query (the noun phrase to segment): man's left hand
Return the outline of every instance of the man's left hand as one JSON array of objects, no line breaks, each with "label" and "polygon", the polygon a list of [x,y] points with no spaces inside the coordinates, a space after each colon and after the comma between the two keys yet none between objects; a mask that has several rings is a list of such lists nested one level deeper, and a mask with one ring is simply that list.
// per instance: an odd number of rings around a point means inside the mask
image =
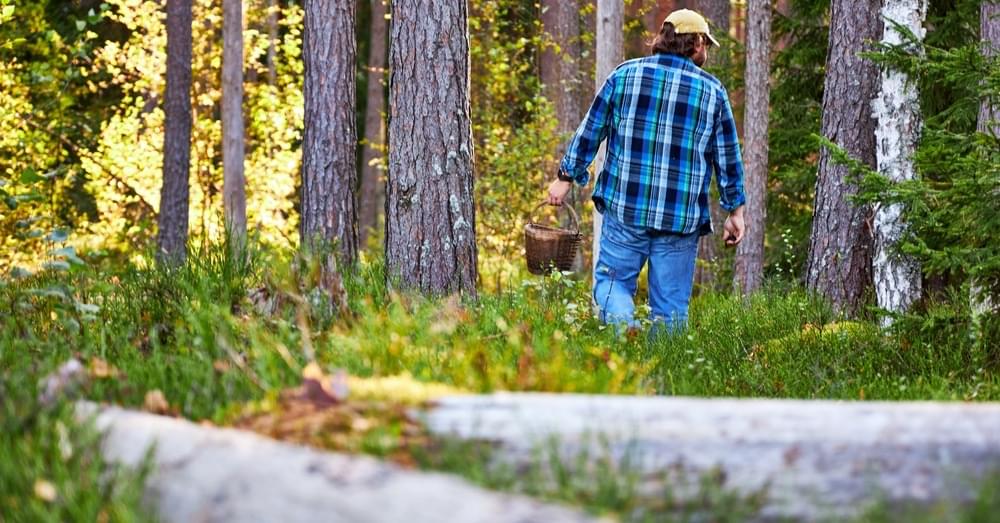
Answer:
[{"label": "man's left hand", "polygon": [[572,186],[572,182],[558,180],[554,180],[550,185],[548,189],[548,194],[546,202],[551,205],[558,206],[562,205],[567,194],[570,190]]},{"label": "man's left hand", "polygon": [[724,226],[725,242],[726,246],[731,247],[738,245],[742,241],[745,231],[745,223],[743,213],[743,207],[741,206],[734,211],[726,220]]}]

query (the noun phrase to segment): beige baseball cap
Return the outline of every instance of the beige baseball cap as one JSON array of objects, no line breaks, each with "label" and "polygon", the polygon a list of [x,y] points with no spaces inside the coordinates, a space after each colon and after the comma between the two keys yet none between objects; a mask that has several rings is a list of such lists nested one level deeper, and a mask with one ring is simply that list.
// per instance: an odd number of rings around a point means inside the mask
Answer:
[{"label": "beige baseball cap", "polygon": [[681,34],[700,33],[705,34],[708,39],[714,46],[718,47],[721,45],[711,36],[709,26],[705,18],[695,11],[687,9],[681,9],[672,12],[665,20],[673,25],[677,34]]}]

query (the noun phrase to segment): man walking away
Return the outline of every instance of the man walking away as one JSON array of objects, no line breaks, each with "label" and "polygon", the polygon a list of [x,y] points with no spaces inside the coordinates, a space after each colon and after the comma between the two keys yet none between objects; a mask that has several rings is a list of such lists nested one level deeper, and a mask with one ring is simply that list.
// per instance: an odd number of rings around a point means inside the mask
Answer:
[{"label": "man walking away", "polygon": [[673,11],[665,20],[648,56],[624,62],[609,76],[569,144],[556,180],[549,185],[548,204],[561,205],[573,182],[586,186],[589,176],[587,169],[603,140],[607,139],[607,159],[597,178],[592,198],[596,208],[603,216],[599,256],[594,275],[593,296],[603,322],[636,327],[634,297],[642,265],[649,261],[649,299],[654,321],[672,331],[686,324],[699,237],[713,231],[709,210],[709,184],[714,170],[723,208],[730,213],[723,226],[728,247],[740,243],[744,233],[743,206],[745,202],[742,161],[735,123],[726,91],[720,81],[702,69],[710,46],[717,45],[704,18],[692,10]]}]

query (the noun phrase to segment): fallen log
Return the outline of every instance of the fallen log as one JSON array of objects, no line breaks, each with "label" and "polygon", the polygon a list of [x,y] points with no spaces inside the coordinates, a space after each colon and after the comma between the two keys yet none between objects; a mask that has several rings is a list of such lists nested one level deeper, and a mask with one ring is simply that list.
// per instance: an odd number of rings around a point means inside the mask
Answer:
[{"label": "fallen log", "polygon": [[726,487],[746,494],[767,493],[760,517],[808,520],[857,516],[877,501],[888,503],[931,503],[948,500],[962,502],[975,496],[977,483],[986,475],[1000,471],[1000,404],[857,402],[713,399],[500,393],[488,396],[443,397],[423,418],[434,435],[495,442],[503,460],[525,464],[537,459],[538,448],[556,440],[560,457],[570,460],[581,454],[631,464],[643,477],[676,482],[680,493],[704,474],[720,470]]},{"label": "fallen log", "polygon": [[283,443],[238,430],[199,426],[187,421],[126,410],[81,404],[78,410],[83,417],[94,416],[96,426],[106,434],[101,449],[108,460],[134,467],[140,465],[152,446],[153,471],[146,484],[146,495],[164,522],[288,522],[361,523],[478,522],[487,523],[572,522],[595,521],[583,513],[518,496],[488,491],[451,476],[408,470],[367,457],[330,453]]}]

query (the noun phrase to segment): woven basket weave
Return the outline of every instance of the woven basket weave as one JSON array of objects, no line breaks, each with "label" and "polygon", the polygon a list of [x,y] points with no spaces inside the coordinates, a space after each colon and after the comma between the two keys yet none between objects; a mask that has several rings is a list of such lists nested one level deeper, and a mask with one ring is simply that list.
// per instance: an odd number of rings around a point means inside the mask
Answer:
[{"label": "woven basket weave", "polygon": [[578,218],[572,206],[566,205],[561,206],[568,210],[572,219],[574,230],[570,230],[538,224],[533,221],[532,216],[546,203],[542,203],[533,210],[524,228],[526,261],[529,272],[538,275],[544,275],[555,269],[562,271],[571,270],[576,257],[578,248],[582,240],[582,236],[579,231]]}]

